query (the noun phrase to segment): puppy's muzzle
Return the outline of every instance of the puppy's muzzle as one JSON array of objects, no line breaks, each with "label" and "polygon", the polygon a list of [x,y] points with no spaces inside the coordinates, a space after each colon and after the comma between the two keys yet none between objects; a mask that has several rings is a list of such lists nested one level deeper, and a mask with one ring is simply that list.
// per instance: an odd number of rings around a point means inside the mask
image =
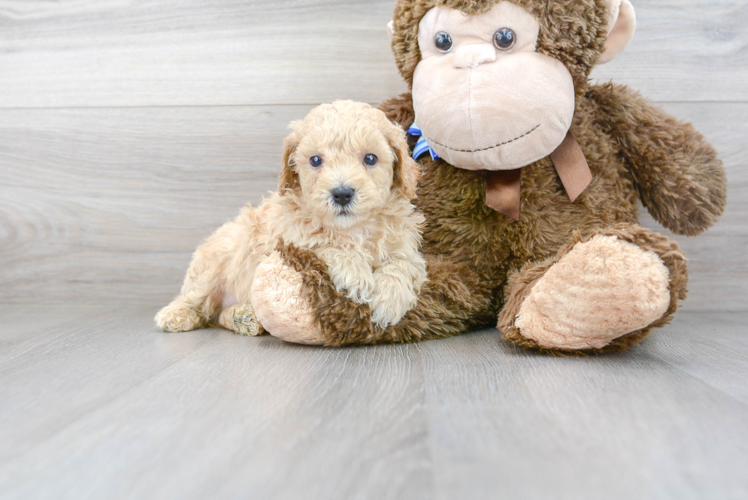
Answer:
[{"label": "puppy's muzzle", "polygon": [[347,187],[337,187],[331,191],[332,201],[337,205],[341,207],[345,207],[349,205],[353,200],[355,196],[355,190],[351,188]]}]

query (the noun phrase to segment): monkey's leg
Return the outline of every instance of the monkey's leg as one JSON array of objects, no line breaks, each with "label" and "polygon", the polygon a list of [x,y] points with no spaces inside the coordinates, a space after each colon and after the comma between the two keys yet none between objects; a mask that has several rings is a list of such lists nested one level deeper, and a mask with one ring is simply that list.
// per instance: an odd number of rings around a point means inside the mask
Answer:
[{"label": "monkey's leg", "polygon": [[417,304],[398,324],[382,329],[371,322],[371,311],[368,305],[357,303],[345,297],[345,293],[337,292],[328,275],[327,266],[311,252],[290,246],[281,247],[256,269],[252,291],[252,304],[261,323],[271,334],[289,342],[322,345],[373,344],[378,343],[409,342],[458,335],[478,326],[490,324],[496,318],[493,290],[481,281],[475,273],[466,267],[433,257],[427,258],[429,281],[422,287]]},{"label": "monkey's leg", "polygon": [[226,329],[245,336],[260,336],[266,333],[264,329],[258,320],[251,305],[237,304],[222,311],[218,321],[221,326]]},{"label": "monkey's leg", "polygon": [[575,233],[571,242],[559,250],[557,255],[541,263],[529,264],[509,277],[504,308],[499,317],[498,327],[505,338],[520,346],[556,354],[585,354],[621,350],[640,341],[654,328],[663,326],[671,320],[681,300],[686,297],[687,271],[685,258],[676,244],[665,237],[633,224],[620,224],[583,236]]}]

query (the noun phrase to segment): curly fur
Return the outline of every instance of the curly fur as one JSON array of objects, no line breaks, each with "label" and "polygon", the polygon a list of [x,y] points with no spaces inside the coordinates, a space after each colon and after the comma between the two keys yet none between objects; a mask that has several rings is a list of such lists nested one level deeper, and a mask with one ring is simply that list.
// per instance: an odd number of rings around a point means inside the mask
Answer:
[{"label": "curly fur", "polygon": [[[366,104],[340,101],[314,109],[305,120],[292,124],[294,131],[285,142],[279,193],[274,193],[258,207],[247,206],[234,221],[226,224],[197,249],[179,296],[156,316],[158,326],[167,331],[188,331],[216,322],[234,331],[256,335],[262,332],[250,307],[255,269],[282,241],[310,250],[325,263],[336,291],[355,302],[368,304],[374,312],[374,322],[381,327],[396,323],[415,305],[417,294],[426,279],[426,264],[419,251],[421,239],[419,231],[424,219],[412,206],[419,169],[410,156],[404,132],[387,119],[383,113]],[[351,203],[344,206],[335,203],[331,192],[342,186],[355,189]],[[378,165],[366,165],[362,162],[367,154],[377,154]],[[320,156],[324,163],[316,168],[308,162],[311,156]]]}]

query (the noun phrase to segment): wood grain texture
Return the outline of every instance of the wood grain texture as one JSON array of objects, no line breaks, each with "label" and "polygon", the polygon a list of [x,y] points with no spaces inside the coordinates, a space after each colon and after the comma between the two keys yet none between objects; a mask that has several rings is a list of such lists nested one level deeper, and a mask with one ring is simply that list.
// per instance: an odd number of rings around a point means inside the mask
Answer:
[{"label": "wood grain texture", "polygon": [[[677,368],[678,358],[651,357],[649,342],[627,354],[587,359],[551,359],[520,351],[506,345],[489,331],[474,335],[425,344],[423,350],[426,391],[429,407],[429,428],[434,434],[433,459],[440,472],[434,479],[441,498],[460,498],[467,484],[475,486],[469,498],[495,498],[498,492],[521,492],[509,497],[569,499],[584,498],[742,498],[748,486],[743,471],[747,452],[741,437],[748,412],[746,405]],[[715,329],[712,335],[719,336],[722,330],[719,318],[684,314],[667,330],[659,333],[660,341],[680,349],[687,340],[679,336],[684,320]],[[710,366],[714,361],[696,354],[694,364]],[[746,382],[745,351],[738,381]]]},{"label": "wood grain texture", "polygon": [[[522,352],[502,341],[495,329],[424,344],[332,349],[288,345],[271,337],[246,338],[218,329],[179,334],[157,334],[152,324],[153,307],[93,308],[76,320],[68,307],[0,306],[0,352],[10,346],[15,356],[0,359],[0,495],[6,499],[159,498],[212,498],[439,499],[460,498],[659,499],[744,498],[748,493],[745,473],[747,428],[748,344],[741,339],[747,314],[681,314],[674,323],[628,353],[589,359],[555,359]],[[60,325],[8,325],[4,320],[59,317]]]},{"label": "wood grain texture", "polygon": [[405,90],[391,56],[386,28],[394,5],[393,0],[360,1],[332,0],[220,0],[208,2],[197,0],[154,0],[133,2],[117,0],[51,3],[0,0],[0,93],[0,107],[26,107],[293,104],[318,103],[344,97],[372,103]]},{"label": "wood grain texture", "polygon": [[[364,498],[374,490],[379,498],[429,498],[430,473],[422,388],[422,372],[412,365],[411,354],[418,349],[410,345],[388,350],[354,349],[313,349],[286,344],[269,337],[250,339],[219,330],[170,335],[156,333],[152,322],[153,310],[129,309],[96,310],[72,332],[66,326],[45,328],[48,343],[41,343],[8,361],[0,361],[0,497],[5,498],[336,498]],[[3,308],[0,314],[38,314],[37,308]]]},{"label": "wood grain texture", "polygon": [[[151,286],[142,284],[169,282],[159,293],[161,301],[176,292],[185,265],[198,243],[224,222],[234,217],[246,202],[260,202],[264,193],[277,187],[282,142],[289,121],[304,116],[310,107],[278,107],[266,108],[184,108],[81,110],[36,110],[10,111],[0,119],[0,176],[4,179],[0,199],[0,280],[5,288],[0,302],[48,300],[129,302],[153,300]],[[102,286],[109,291],[102,296]]]},{"label": "wood grain texture", "polygon": [[748,4],[742,0],[632,0],[637,16],[637,32],[633,40],[622,56],[606,65],[594,68],[592,77],[601,81],[612,80],[641,90],[647,97],[661,102],[700,101],[748,101],[748,56],[744,48],[748,42],[748,31],[744,27],[748,17]]},{"label": "wood grain texture", "polygon": [[746,316],[742,313],[700,313],[699,320],[691,322],[685,321],[678,322],[678,335],[677,342],[667,336],[653,335],[647,347],[648,353],[660,360],[664,361],[747,404],[748,400],[748,341]]},{"label": "wood grain texture", "polygon": [[[376,103],[403,91],[405,87],[398,75],[390,50],[385,27],[394,6],[394,0],[285,0],[269,2],[262,0],[147,0],[135,1],[113,0],[52,2],[0,0],[0,107],[72,107],[312,104],[344,98]],[[638,34],[623,57],[595,71],[594,77],[631,84],[658,101],[743,101],[748,99],[748,57],[744,48],[748,42],[748,7],[743,0],[637,0]]]},{"label": "wood grain texture", "polygon": [[[178,290],[192,252],[203,239],[224,222],[234,217],[246,202],[258,203],[266,191],[275,189],[280,166],[281,145],[288,122],[304,116],[312,106],[267,106],[259,107],[226,107],[0,110],[0,228],[0,303],[62,302],[145,303],[160,305],[167,302]],[[685,307],[691,310],[745,310],[748,293],[748,264],[743,250],[748,246],[748,174],[744,166],[746,155],[744,138],[748,136],[748,104],[702,103],[670,103],[665,108],[678,117],[692,121],[716,145],[727,165],[730,187],[728,211],[718,226],[698,238],[674,237],[688,253],[691,275],[690,298]],[[665,231],[645,214],[646,224],[656,230]]]}]

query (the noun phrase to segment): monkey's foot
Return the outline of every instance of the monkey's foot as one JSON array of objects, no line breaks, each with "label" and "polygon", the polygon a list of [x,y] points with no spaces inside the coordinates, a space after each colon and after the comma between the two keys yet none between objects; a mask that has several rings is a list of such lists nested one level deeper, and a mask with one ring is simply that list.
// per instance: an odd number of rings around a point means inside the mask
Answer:
[{"label": "monkey's foot", "polygon": [[556,257],[540,264],[527,266],[511,277],[507,292],[507,301],[499,319],[499,327],[507,339],[524,347],[566,352],[610,350],[622,349],[644,337],[653,327],[665,324],[677,307],[677,299],[685,297],[685,260],[675,244],[663,237],[640,228],[641,234],[626,234],[626,239],[614,234],[598,234],[585,241],[579,241],[562,249]]},{"label": "monkey's foot", "polygon": [[265,334],[265,330],[258,320],[253,309],[250,305],[245,305],[239,304],[228,308],[221,312],[219,319],[219,324],[228,330],[233,331],[239,334],[247,336],[260,336]]},{"label": "monkey's foot", "polygon": [[270,334],[285,341],[299,344],[320,345],[325,344],[325,338],[319,326],[315,321],[316,314],[303,295],[303,281],[301,273],[286,264],[278,252],[275,252],[259,265],[255,271],[251,293],[253,307],[258,320]]}]

